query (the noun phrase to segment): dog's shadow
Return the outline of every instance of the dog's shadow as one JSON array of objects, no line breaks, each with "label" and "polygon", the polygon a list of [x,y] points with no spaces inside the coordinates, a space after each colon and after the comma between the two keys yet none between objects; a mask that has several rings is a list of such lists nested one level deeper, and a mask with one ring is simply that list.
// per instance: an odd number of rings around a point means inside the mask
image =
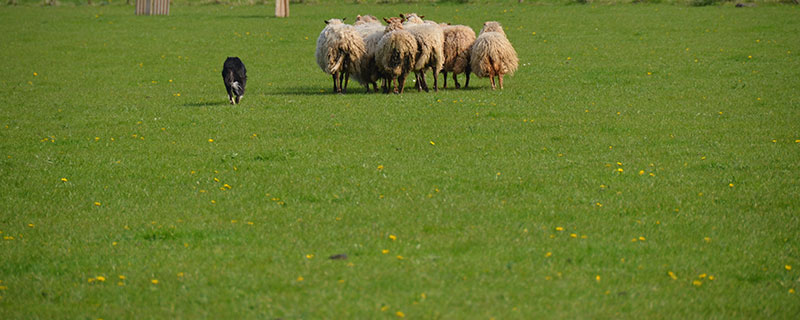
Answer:
[{"label": "dog's shadow", "polygon": [[223,100],[219,101],[197,102],[186,103],[182,105],[185,107],[196,108],[207,107],[218,106],[222,106],[229,105],[231,101],[227,100]]}]

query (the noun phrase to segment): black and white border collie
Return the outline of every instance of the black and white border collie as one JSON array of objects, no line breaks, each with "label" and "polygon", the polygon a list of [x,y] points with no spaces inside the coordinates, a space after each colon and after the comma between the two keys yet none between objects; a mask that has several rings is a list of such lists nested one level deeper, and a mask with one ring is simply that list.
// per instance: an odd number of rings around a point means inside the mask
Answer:
[{"label": "black and white border collie", "polygon": [[247,77],[246,74],[246,69],[241,60],[237,57],[228,57],[224,63],[222,75],[229,98],[231,104],[237,104],[244,95]]}]

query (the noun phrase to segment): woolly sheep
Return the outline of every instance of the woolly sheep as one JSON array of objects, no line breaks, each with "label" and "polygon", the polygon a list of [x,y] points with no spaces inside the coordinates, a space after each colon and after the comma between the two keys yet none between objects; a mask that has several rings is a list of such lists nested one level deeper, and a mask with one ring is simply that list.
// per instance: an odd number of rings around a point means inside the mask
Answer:
[{"label": "woolly sheep", "polygon": [[345,93],[350,74],[358,74],[362,58],[366,51],[362,37],[354,27],[343,23],[343,19],[331,19],[325,21],[326,26],[322,31],[317,41],[316,56],[317,63],[322,70],[327,73],[332,75],[334,84],[334,92],[339,93]]},{"label": "woolly sheep", "polygon": [[476,38],[475,32],[469,27],[461,25],[450,25],[442,24],[444,35],[444,42],[443,51],[444,55],[443,74],[443,88],[447,88],[447,72],[452,72],[453,80],[457,89],[461,87],[457,79],[457,74],[465,73],[466,81],[464,87],[467,88],[469,84],[470,74],[470,49]]},{"label": "woolly sheep", "polygon": [[479,35],[472,46],[470,54],[470,64],[472,72],[479,77],[490,77],[492,89],[496,88],[494,76],[497,76],[499,80],[499,87],[503,90],[503,76],[506,74],[513,74],[518,67],[518,59],[517,54],[513,47],[506,37],[501,25],[498,22],[490,21],[485,23]]},{"label": "woolly sheep", "polygon": [[377,91],[377,80],[381,78],[376,65],[374,57],[377,50],[377,46],[384,33],[385,29],[375,17],[370,15],[362,16],[358,15],[353,25],[363,38],[365,46],[366,52],[362,59],[360,71],[356,74],[354,74],[354,78],[365,87],[370,92],[369,86],[371,83],[376,93]]},{"label": "woolly sheep", "polygon": [[441,70],[444,63],[444,55],[443,51],[444,39],[444,35],[441,27],[434,22],[427,23],[420,18],[416,13],[404,14],[399,16],[407,21],[403,23],[405,29],[414,35],[417,41],[418,47],[418,51],[414,68],[417,80],[417,89],[428,91],[425,75],[426,69],[432,69],[434,80],[434,91],[438,91],[438,75]]},{"label": "woolly sheep", "polygon": [[409,32],[403,29],[401,18],[392,18],[388,19],[384,18],[388,25],[385,29],[385,33],[380,40],[377,46],[378,49],[375,55],[375,60],[379,70],[382,74],[384,78],[383,82],[384,94],[389,92],[389,81],[394,85],[394,93],[403,93],[405,80],[409,72],[412,71],[415,64],[415,58],[418,51],[417,42],[416,38]]}]

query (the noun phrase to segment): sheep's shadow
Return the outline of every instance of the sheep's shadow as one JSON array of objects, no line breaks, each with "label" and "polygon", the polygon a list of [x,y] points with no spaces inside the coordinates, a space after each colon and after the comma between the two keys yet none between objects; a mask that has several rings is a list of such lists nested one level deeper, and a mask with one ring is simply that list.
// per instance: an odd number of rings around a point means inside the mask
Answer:
[{"label": "sheep's shadow", "polygon": [[222,106],[230,104],[230,100],[222,100],[220,101],[196,102],[192,102],[183,104],[183,108],[184,107],[198,108],[203,107],[218,106]]},{"label": "sheep's shadow", "polygon": [[[334,93],[332,88],[323,89],[319,87],[285,87],[275,90],[271,90],[266,93],[268,95],[290,95],[313,96],[324,96],[339,95]],[[360,87],[355,87],[351,88],[349,86],[345,94],[349,95],[352,94],[362,94],[366,93],[366,90]]]}]

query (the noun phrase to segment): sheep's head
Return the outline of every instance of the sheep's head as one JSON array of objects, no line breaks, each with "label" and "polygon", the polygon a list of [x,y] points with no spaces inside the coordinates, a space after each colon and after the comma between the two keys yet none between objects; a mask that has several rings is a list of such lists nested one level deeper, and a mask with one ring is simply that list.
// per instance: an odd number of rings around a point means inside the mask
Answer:
[{"label": "sheep's head", "polygon": [[402,24],[404,20],[401,18],[396,17],[392,17],[390,18],[384,18],[384,21],[388,24],[385,30],[385,32],[391,32],[389,31],[399,30],[403,29],[403,28]]},{"label": "sheep's head", "polygon": [[370,15],[366,15],[364,16],[358,15],[354,23],[354,25],[358,25],[370,23],[379,23],[378,19],[374,16]]},{"label": "sheep's head", "polygon": [[411,24],[423,24],[424,22],[422,18],[424,18],[424,16],[420,16],[415,13],[409,13],[407,14],[400,14],[399,16],[405,21],[406,21]]},{"label": "sheep's head", "polygon": [[328,26],[329,25],[343,24],[343,21],[347,19],[345,18],[341,19],[337,19],[333,18],[334,19],[325,20],[325,22]]},{"label": "sheep's head", "polygon": [[499,22],[493,21],[489,21],[485,22],[480,32],[481,35],[485,32],[497,32],[502,34],[505,35],[505,33],[502,26],[501,26]]}]

